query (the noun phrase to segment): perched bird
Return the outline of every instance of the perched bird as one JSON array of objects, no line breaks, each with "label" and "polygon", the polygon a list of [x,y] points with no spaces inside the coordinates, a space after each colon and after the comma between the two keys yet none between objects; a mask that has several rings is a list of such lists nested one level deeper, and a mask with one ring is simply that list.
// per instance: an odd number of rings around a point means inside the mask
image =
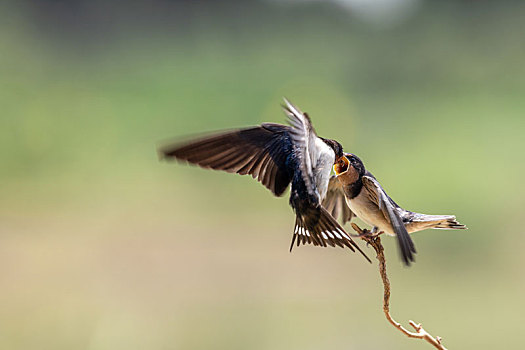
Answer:
[{"label": "perched bird", "polygon": [[160,149],[161,158],[182,160],[202,167],[245,175],[249,174],[260,182],[277,196],[281,196],[291,182],[290,204],[296,215],[295,226],[290,251],[297,239],[297,245],[307,243],[322,246],[345,246],[353,251],[358,250],[370,261],[339,223],[323,208],[321,204],[327,193],[332,166],[343,157],[343,148],[337,141],[318,137],[307,114],[302,112],[285,98],[283,108],[288,118],[290,126],[271,123],[264,123],[258,126],[217,133],[181,144],[169,145]]},{"label": "perched bird", "polygon": [[356,155],[345,153],[343,157],[338,158],[333,168],[336,175],[330,178],[327,195],[322,205],[336,218],[342,217],[343,224],[351,220],[353,214],[373,227],[371,234],[379,234],[383,232],[397,237],[401,255],[406,266],[415,261],[413,256],[416,252],[414,244],[409,234],[415,232],[430,228],[437,229],[466,229],[465,225],[458,223],[454,215],[427,215],[409,211],[402,208],[389,197],[374,176],[366,170],[361,160]]}]

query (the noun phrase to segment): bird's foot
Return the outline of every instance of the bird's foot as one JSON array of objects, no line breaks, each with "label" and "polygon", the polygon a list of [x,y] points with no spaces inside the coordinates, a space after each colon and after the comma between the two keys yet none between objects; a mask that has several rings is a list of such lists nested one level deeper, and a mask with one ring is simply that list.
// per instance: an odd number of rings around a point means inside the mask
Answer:
[{"label": "bird's foot", "polygon": [[384,234],[384,231],[374,232],[372,231],[369,236],[369,237],[374,239],[378,237],[382,234]]},{"label": "bird's foot", "polygon": [[375,248],[380,235],[384,233],[384,231],[378,231],[377,227],[375,227],[371,230],[365,229],[361,229],[357,224],[353,223],[351,223],[351,224],[353,228],[358,234],[351,234],[351,236],[361,238],[366,241],[366,243],[367,247],[372,244]]}]

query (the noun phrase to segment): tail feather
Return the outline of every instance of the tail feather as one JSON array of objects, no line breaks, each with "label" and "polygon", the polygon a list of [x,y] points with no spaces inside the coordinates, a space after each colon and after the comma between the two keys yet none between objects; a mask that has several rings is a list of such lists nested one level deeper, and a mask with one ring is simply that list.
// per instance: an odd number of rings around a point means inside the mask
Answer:
[{"label": "tail feather", "polygon": [[458,222],[454,216],[452,216],[447,219],[443,221],[441,221],[435,226],[432,228],[441,229],[467,229],[467,226],[462,224]]},{"label": "tail feather", "polygon": [[297,246],[304,244],[312,244],[315,246],[329,246],[333,247],[338,246],[342,248],[346,247],[355,252],[356,248],[370,263],[371,261],[350,236],[330,214],[324,208],[320,207],[316,209],[315,220],[308,216],[308,214],[304,215],[297,213],[293,237],[290,247],[291,252],[296,241]]},{"label": "tail feather", "polygon": [[412,225],[419,230],[428,228],[437,229],[468,229],[465,225],[459,223],[454,215],[430,215],[424,214],[414,213],[410,224],[408,225]]}]

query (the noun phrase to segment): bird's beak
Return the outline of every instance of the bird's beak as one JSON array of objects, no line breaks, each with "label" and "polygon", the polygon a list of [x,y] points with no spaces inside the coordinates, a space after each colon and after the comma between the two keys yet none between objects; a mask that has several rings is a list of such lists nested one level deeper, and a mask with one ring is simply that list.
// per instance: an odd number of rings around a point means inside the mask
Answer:
[{"label": "bird's beak", "polygon": [[349,167],[349,162],[347,158],[343,155],[344,156],[339,157],[334,164],[333,169],[336,175],[338,176],[343,173],[347,171]]}]

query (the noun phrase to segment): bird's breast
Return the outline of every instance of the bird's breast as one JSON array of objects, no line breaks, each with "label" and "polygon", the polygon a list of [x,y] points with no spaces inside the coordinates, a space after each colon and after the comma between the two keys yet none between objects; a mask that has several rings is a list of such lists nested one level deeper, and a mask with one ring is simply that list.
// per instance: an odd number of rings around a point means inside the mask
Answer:
[{"label": "bird's breast", "polygon": [[352,199],[346,199],[348,205],[354,214],[366,223],[372,226],[376,227],[381,231],[383,231],[388,234],[394,234],[393,228],[383,214],[379,207],[366,196],[365,191],[361,191],[357,196]]}]

